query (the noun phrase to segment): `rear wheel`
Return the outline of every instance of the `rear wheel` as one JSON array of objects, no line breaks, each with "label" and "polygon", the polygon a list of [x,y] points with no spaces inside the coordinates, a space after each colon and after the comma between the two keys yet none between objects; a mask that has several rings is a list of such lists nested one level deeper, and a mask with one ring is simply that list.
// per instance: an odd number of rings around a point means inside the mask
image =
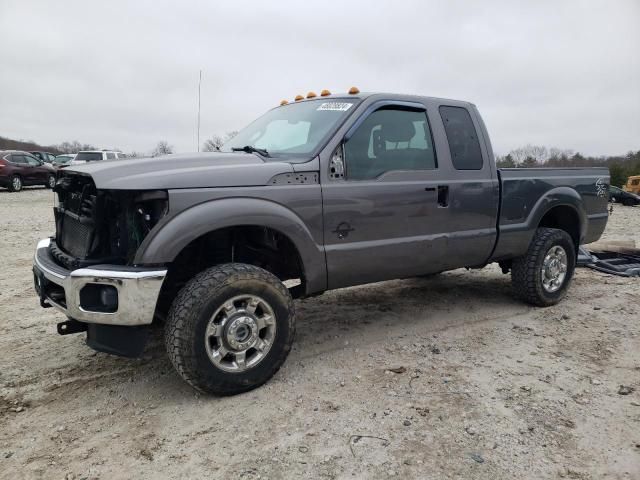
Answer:
[{"label": "rear wheel", "polygon": [[22,180],[20,176],[16,175],[15,175],[11,178],[11,182],[9,188],[10,191],[15,192],[22,190],[23,186]]},{"label": "rear wheel", "polygon": [[194,277],[179,293],[171,307],[165,328],[165,342],[171,362],[184,380],[200,391],[223,395],[230,395],[248,391],[261,385],[276,373],[285,360],[291,348],[295,332],[295,316],[292,298],[284,285],[272,274],[255,266],[243,264],[225,264],[208,269]]},{"label": "rear wheel", "polygon": [[574,272],[576,261],[575,247],[571,237],[566,231],[550,228],[538,228],[527,252],[524,256],[514,259],[512,266],[512,285],[516,293],[522,300],[537,306],[549,306],[558,303],[565,295],[571,281]]}]

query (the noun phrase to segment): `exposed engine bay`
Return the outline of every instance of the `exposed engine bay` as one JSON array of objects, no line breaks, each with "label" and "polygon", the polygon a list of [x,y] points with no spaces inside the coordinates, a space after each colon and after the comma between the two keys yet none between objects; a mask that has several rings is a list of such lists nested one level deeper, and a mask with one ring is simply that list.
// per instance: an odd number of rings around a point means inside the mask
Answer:
[{"label": "exposed engine bay", "polygon": [[166,191],[160,190],[149,191],[97,190],[91,176],[70,171],[60,173],[54,191],[57,197],[57,203],[54,209],[56,232],[55,240],[50,243],[50,251],[58,263],[69,269],[75,269],[97,264],[130,265],[139,246],[153,227],[168,211],[168,196]]}]

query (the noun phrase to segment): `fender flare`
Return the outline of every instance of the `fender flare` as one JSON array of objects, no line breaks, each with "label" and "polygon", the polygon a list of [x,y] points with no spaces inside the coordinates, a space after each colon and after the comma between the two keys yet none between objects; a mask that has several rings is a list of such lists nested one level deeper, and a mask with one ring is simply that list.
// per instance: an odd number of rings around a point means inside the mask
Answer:
[{"label": "fender flare", "polygon": [[169,218],[145,238],[135,255],[134,264],[164,264],[172,262],[185,247],[194,240],[210,232],[224,228],[249,225],[266,227],[277,231],[288,238],[295,246],[299,254],[305,276],[307,293],[326,290],[326,266],[324,250],[315,240],[302,219],[291,210],[277,203],[262,199],[235,197],[231,198],[211,200],[191,207]]},{"label": "fender flare", "polygon": [[577,215],[580,225],[580,239],[584,238],[588,225],[588,220],[585,211],[582,198],[578,192],[571,187],[561,186],[552,189],[544,193],[531,208],[523,222],[513,224],[499,225],[499,238],[490,261],[497,261],[517,257],[525,254],[542,219],[552,208],[563,206],[573,209]]}]

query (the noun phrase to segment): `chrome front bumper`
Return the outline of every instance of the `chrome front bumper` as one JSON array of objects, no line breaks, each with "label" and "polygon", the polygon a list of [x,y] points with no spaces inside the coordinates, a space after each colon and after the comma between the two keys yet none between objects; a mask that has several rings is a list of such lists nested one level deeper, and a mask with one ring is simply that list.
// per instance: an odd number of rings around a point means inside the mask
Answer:
[{"label": "chrome front bumper", "polygon": [[[67,270],[55,263],[49,252],[50,238],[39,241],[36,250],[33,267],[35,288],[43,305],[48,304],[58,309],[70,318],[83,322],[99,324],[128,326],[145,325],[152,323],[157,301],[167,270],[107,265],[100,265],[74,270]],[[80,293],[85,286],[94,284],[113,286],[117,291],[117,309],[113,312],[94,311],[82,307]]]}]

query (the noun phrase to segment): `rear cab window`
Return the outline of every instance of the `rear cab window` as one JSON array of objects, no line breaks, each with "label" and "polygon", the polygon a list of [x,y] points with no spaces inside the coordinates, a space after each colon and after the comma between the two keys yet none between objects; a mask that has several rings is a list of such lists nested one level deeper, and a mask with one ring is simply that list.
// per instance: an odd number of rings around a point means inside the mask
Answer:
[{"label": "rear cab window", "polygon": [[477,133],[468,110],[462,107],[446,106],[440,106],[439,110],[444,126],[454,168],[458,170],[481,170],[483,167],[483,159]]}]

